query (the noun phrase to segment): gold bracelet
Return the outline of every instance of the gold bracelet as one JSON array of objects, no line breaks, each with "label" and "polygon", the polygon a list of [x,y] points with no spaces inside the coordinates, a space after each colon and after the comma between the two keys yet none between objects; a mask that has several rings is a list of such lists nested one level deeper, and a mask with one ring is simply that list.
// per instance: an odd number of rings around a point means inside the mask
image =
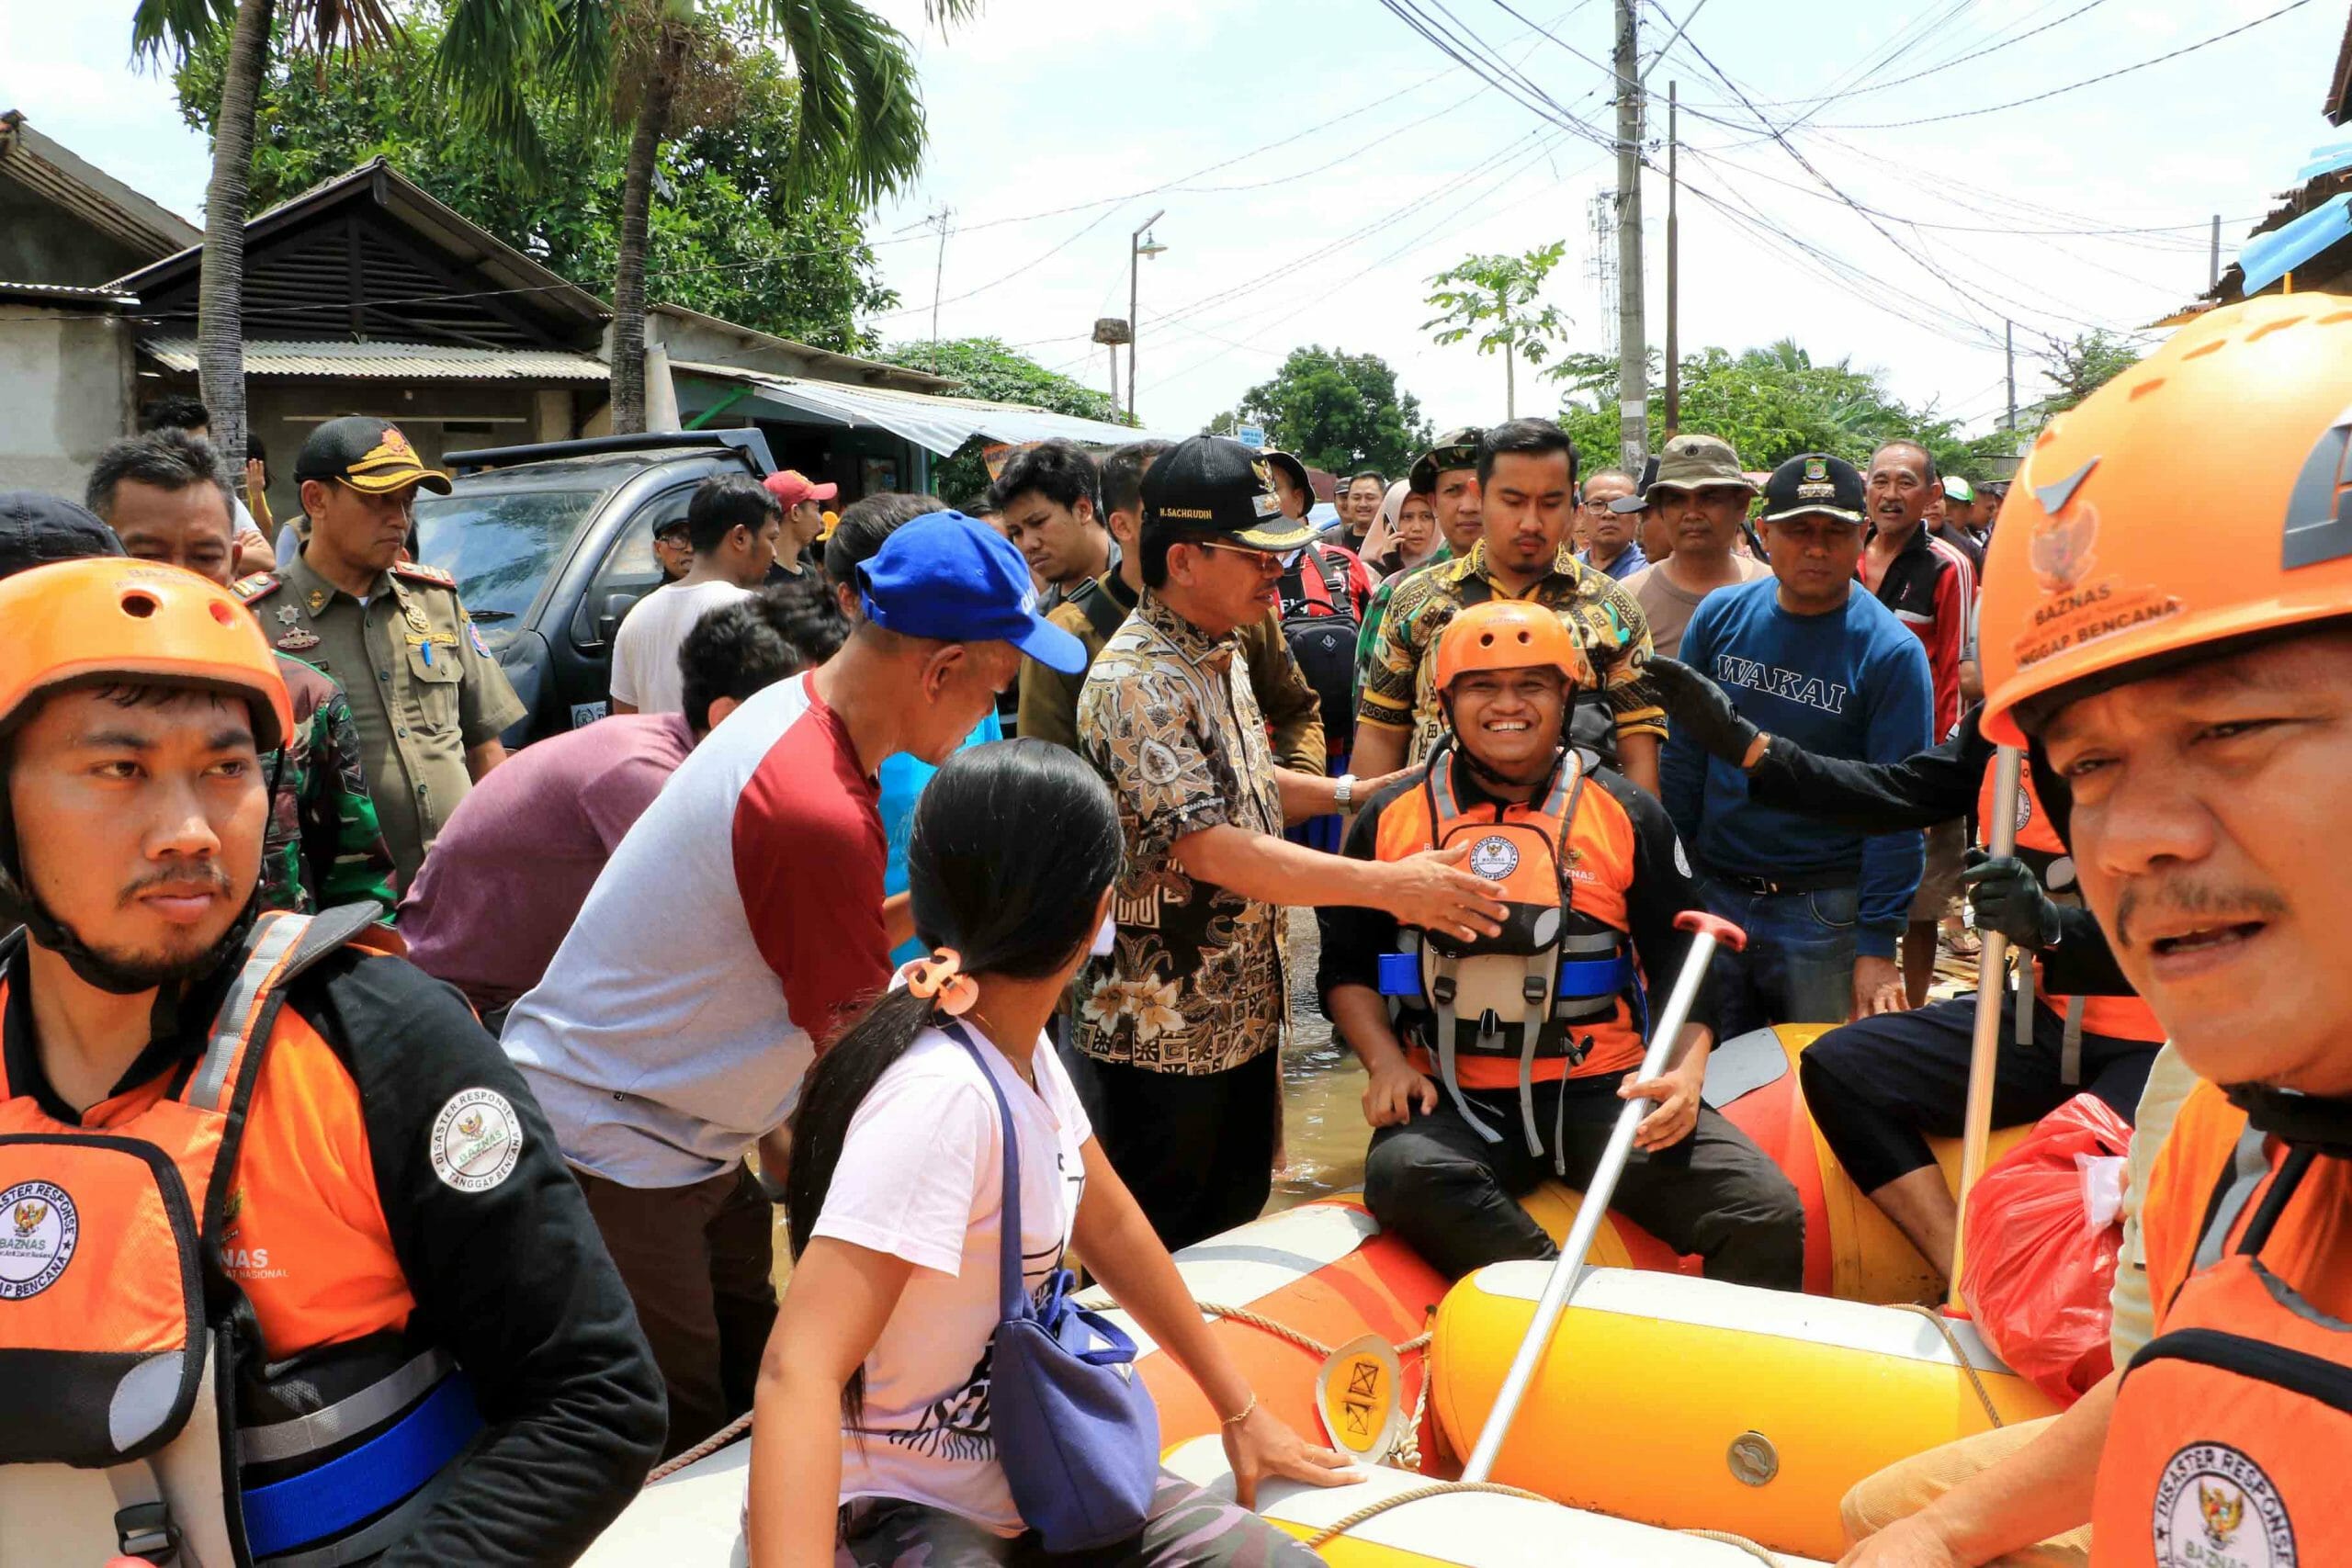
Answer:
[{"label": "gold bracelet", "polygon": [[1243,1410],[1233,1416],[1221,1420],[1221,1427],[1234,1427],[1246,1420],[1259,1407],[1259,1400],[1254,1391],[1248,1404]]}]

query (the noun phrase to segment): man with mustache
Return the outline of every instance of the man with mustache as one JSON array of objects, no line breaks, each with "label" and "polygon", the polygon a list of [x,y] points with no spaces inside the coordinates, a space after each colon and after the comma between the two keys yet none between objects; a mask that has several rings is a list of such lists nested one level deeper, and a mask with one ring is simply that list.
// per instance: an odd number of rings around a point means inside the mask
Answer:
[{"label": "man with mustache", "polygon": [[0,1553],[14,1561],[542,1562],[575,1557],[634,1495],[664,1431],[659,1383],[623,1287],[538,1106],[458,994],[405,964],[368,903],[309,916],[259,910],[255,897],[270,802],[262,757],[283,744],[294,710],[265,635],[230,591],[179,567],[88,558],[40,566],[0,581],[0,923],[24,922],[0,953],[0,1356],[25,1397],[0,1413]]},{"label": "man with mustache", "polygon": [[2156,1337],[2029,1447],[1860,1545],[1846,1562],[1878,1568],[1982,1563],[2090,1518],[2094,1564],[2352,1561],[2352,1513],[2344,1506],[2342,1456],[2352,1429],[2352,974],[2342,955],[2351,865],[2342,826],[2352,747],[2352,318],[2322,297],[2267,297],[2208,313],[2041,433],[1991,544],[1982,631],[1988,737],[2026,748],[2043,799],[2063,812],[2084,892],[2130,978],[2203,1083],[2184,1102],[2147,1184],[2142,1222]]},{"label": "man with mustache", "polygon": [[310,529],[301,552],[283,571],[245,578],[234,591],[257,615],[273,645],[338,679],[351,700],[364,768],[401,889],[413,878],[426,851],[471,784],[505,758],[499,735],[526,712],[459,601],[455,581],[445,571],[401,558],[420,488],[447,495],[450,479],[426,467],[398,426],[378,417],[355,415],[326,421],[306,441],[294,468]]}]

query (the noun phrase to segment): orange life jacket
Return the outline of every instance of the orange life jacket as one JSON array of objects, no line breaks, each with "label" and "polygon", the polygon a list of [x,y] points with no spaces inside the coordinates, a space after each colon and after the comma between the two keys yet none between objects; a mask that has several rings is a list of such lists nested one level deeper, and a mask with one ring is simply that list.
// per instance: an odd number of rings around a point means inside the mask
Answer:
[{"label": "orange life jacket", "polygon": [[[2168,1035],[2146,1002],[2136,996],[2071,997],[2052,992],[2042,982],[2040,960],[2035,961],[2036,995],[2066,1022],[2065,1061],[2071,1065],[2078,1060],[2080,1036],[2086,1032],[2108,1038],[2161,1043]],[[2048,892],[2069,902],[2080,902],[2075,863],[2037,795],[2030,770],[2021,770],[2018,810],[2017,854],[2036,871]],[[1980,793],[1978,814],[1980,847],[1989,847],[1994,815],[1994,764],[1988,763]],[[2030,1037],[2030,1017],[2019,1019],[2020,1038]],[[2079,1081],[2078,1071],[2064,1074],[2069,1085]]]},{"label": "orange life jacket", "polygon": [[1634,1011],[1642,1000],[1628,942],[1625,895],[1634,854],[1633,829],[1623,813],[1585,804],[1587,776],[1573,751],[1565,752],[1544,794],[1526,804],[1463,804],[1454,782],[1455,749],[1448,743],[1431,753],[1421,786],[1390,802],[1376,827],[1376,855],[1384,862],[1469,841],[1466,869],[1502,885],[1508,914],[1501,935],[1465,941],[1451,933],[1404,930],[1398,953],[1383,956],[1382,983],[1416,1068],[1443,1082],[1463,1117],[1491,1142],[1501,1137],[1464,1099],[1463,1090],[1518,1089],[1529,1152],[1544,1152],[1532,1106],[1533,1082],[1621,1074],[1641,1062],[1645,1041]]},{"label": "orange life jacket", "polygon": [[[243,1141],[266,1062],[310,1027],[283,1009],[288,984],[312,964],[368,934],[379,911],[366,905],[309,916],[266,913],[251,929],[199,1059],[166,1087],[121,1098],[100,1126],[57,1121],[17,1085],[0,1097],[0,1358],[20,1396],[0,1404],[0,1510],[52,1495],[41,1475],[58,1465],[107,1472],[117,1507],[102,1531],[122,1553],[188,1564],[345,1562],[396,1540],[437,1491],[435,1482],[483,1424],[450,1357],[400,1332],[413,1303],[402,1286],[387,1319],[368,1285],[345,1279],[339,1334],[332,1323],[310,1322],[302,1355],[277,1357],[238,1279],[254,1261],[236,1246]],[[90,1520],[59,1518],[57,1561],[76,1560]]]},{"label": "orange life jacket", "polygon": [[2290,1145],[2270,1154],[2265,1134],[2249,1129],[2218,1187],[2191,1273],[2165,1315],[2165,1329],[2132,1358],[2120,1386],[2100,1462],[2094,1503],[2093,1562],[2097,1568],[2206,1568],[2352,1563],[2352,1326],[2323,1314],[2260,1262],[2260,1253],[2314,1159],[2334,1157]]}]

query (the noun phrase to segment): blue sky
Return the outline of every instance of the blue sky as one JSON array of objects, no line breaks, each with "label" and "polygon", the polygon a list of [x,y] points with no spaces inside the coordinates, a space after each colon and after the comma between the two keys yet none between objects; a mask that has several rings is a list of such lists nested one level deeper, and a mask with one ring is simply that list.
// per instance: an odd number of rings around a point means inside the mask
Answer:
[{"label": "blue sky", "polygon": [[[942,334],[993,333],[1096,386],[1107,380],[1103,352],[1085,341],[1095,317],[1126,313],[1128,232],[1158,209],[1164,254],[1143,265],[1139,395],[1148,423],[1196,427],[1307,342],[1382,354],[1440,425],[1492,420],[1502,409],[1501,362],[1427,341],[1426,278],[1466,254],[1569,241],[1548,296],[1571,320],[1571,346],[1600,347],[1605,324],[1588,262],[1590,197],[1611,181],[1611,153],[1453,65],[1376,0],[989,0],[982,20],[946,36],[922,28],[922,0],[876,0],[918,39],[933,151],[919,187],[875,214],[871,227],[904,312],[881,324],[891,338],[927,337],[939,249],[928,215],[952,209],[940,288]],[[2346,26],[2344,0],[2314,0],[2227,41],[2041,103],[1899,129],[1889,125],[2007,104],[2165,53],[2275,11],[2285,0],[2155,4],[2136,0],[1702,0],[1686,38],[1653,73],[1652,139],[1664,138],[1664,84],[1680,82],[1686,194],[1681,205],[1683,344],[1738,347],[1794,336],[1816,356],[1883,370],[1898,394],[1985,426],[2001,410],[2001,320],[2018,321],[2020,396],[2038,385],[2027,351],[2047,334],[2144,325],[2205,286],[2205,222],[2222,213],[2224,260],[2327,128],[2317,110]],[[128,63],[128,0],[0,6],[0,103],[170,207],[197,215],[209,164],[205,143],[180,123],[166,82]],[[1606,131],[1610,0],[1449,0],[1451,14],[1558,105]],[[1646,182],[1651,342],[1662,341],[1664,181]],[[1645,0],[1645,42],[1655,49],[1690,11],[1690,0]],[[1521,412],[1548,412],[1556,393],[1521,375]],[[2047,29],[1970,62],[1949,63],[2037,27]],[[1761,133],[1740,93],[1777,128],[1790,145]]]}]

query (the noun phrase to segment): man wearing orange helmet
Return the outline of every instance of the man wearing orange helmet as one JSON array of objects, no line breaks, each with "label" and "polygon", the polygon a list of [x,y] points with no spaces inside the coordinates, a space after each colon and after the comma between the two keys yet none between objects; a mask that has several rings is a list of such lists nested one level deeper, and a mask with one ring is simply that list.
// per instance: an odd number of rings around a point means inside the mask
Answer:
[{"label": "man wearing orange helmet", "polygon": [[293,707],[263,633],[232,592],[173,566],[101,558],[43,566],[0,581],[0,920],[25,924],[0,950],[0,1349],[17,1397],[0,1408],[0,1559],[47,1562],[538,1562],[575,1556],[633,1495],[663,1431],[658,1382],[623,1289],[544,1120],[514,1070],[456,995],[392,955],[371,903],[305,915],[254,912],[269,796],[260,757],[285,740]]},{"label": "man wearing orange helmet", "polygon": [[[2065,813],[2081,886],[2124,971],[2204,1083],[2186,1100],[2149,1180],[2142,1220],[2156,1337],[2034,1444],[1857,1548],[1849,1562],[1885,1565],[1977,1563],[2091,1518],[2095,1565],[2352,1562],[2343,1458],[2352,1427],[2352,974],[2341,948],[2352,908],[2352,846],[2342,830],[2352,751],[2352,314],[2324,296],[2262,298],[2204,315],[2038,436],[1990,546],[1982,624],[1988,736],[2026,748],[2043,799]],[[2228,506],[2210,506],[2226,460]]]},{"label": "man wearing orange helmet", "polygon": [[1456,1278],[1492,1261],[1555,1257],[1551,1239],[1515,1201],[1549,1174],[1578,1185],[1589,1179],[1622,1100],[1652,1100],[1615,1205],[1678,1251],[1702,1255],[1709,1277],[1790,1290],[1802,1283],[1804,1213],[1794,1187],[1741,1132],[1701,1101],[1713,1013],[1703,995],[1664,1075],[1638,1080],[1650,994],[1670,985],[1690,945],[1673,919],[1702,901],[1663,807],[1611,770],[1586,771],[1562,732],[1575,694],[1598,682],[1590,659],[1566,623],[1540,604],[1498,600],[1462,610],[1431,650],[1447,733],[1421,769],[1374,794],[1351,828],[1346,853],[1379,862],[1467,844],[1470,867],[1501,884],[1510,917],[1497,938],[1410,929],[1375,909],[1324,908],[1318,986],[1328,1012],[1370,1073],[1363,1108],[1375,1130],[1364,1175],[1368,1206],[1441,1269]]}]

